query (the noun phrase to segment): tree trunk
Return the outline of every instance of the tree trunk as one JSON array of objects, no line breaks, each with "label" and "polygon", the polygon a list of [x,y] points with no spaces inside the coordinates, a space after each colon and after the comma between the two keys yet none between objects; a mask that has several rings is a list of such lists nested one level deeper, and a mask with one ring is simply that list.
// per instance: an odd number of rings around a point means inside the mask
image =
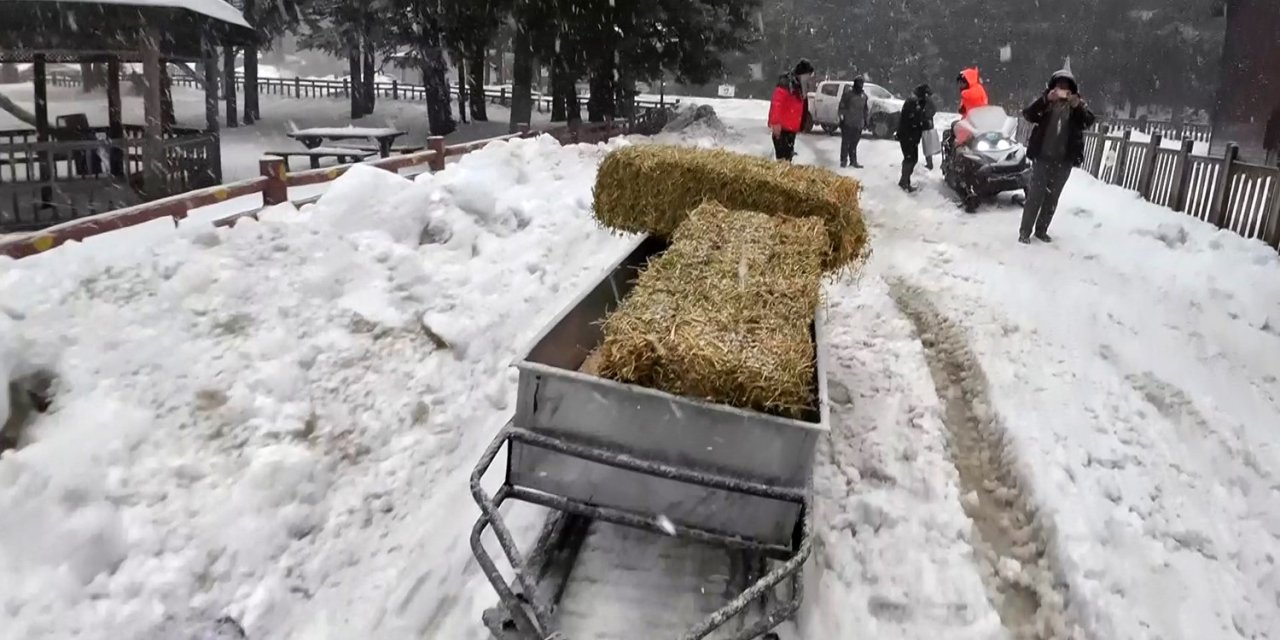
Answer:
[{"label": "tree trunk", "polygon": [[533,106],[531,93],[532,89],[533,69],[535,61],[529,34],[523,25],[518,24],[512,41],[514,57],[512,79],[513,83],[509,132],[516,133],[521,125],[531,124]]},{"label": "tree trunk", "polygon": [[362,66],[358,48],[354,48],[349,51],[348,57],[349,69],[349,79],[347,84],[350,98],[350,118],[354,120],[363,117],[365,103],[363,97],[364,86],[361,81],[362,73]]},{"label": "tree trunk", "polygon": [[91,93],[96,86],[96,79],[93,73],[93,67],[92,63],[85,62],[81,62],[80,67],[82,83],[82,93]]},{"label": "tree trunk", "polygon": [[244,53],[244,124],[251,124],[260,119],[258,79],[258,48],[254,46],[247,46]]},{"label": "tree trunk", "polygon": [[20,121],[33,127],[37,127],[37,121],[36,116],[19,105],[14,102],[4,94],[0,92],[0,109],[8,113]]},{"label": "tree trunk", "polygon": [[590,95],[588,101],[588,119],[592,122],[602,122],[615,115],[613,65],[611,60],[605,59],[600,61],[593,71],[589,82],[590,86]]},{"label": "tree trunk", "polygon": [[554,56],[551,67],[551,92],[552,96],[551,113],[551,122],[563,122],[567,120],[567,103],[568,97],[566,89],[566,82],[567,72],[564,68],[563,60],[558,56]]},{"label": "tree trunk", "polygon": [[223,47],[223,62],[224,72],[223,93],[226,104],[226,127],[233,128],[238,127],[238,116],[236,104],[236,89],[235,66],[234,62],[236,53],[235,47]]},{"label": "tree trunk", "polygon": [[566,81],[566,114],[568,123],[580,123],[582,120],[582,114],[580,97],[577,91],[577,79],[575,75],[571,73]]},{"label": "tree trunk", "polygon": [[470,67],[468,74],[470,82],[469,96],[471,117],[476,122],[488,121],[487,112],[487,102],[484,88],[486,68],[486,49],[483,45],[471,55],[468,63]]},{"label": "tree trunk", "polygon": [[468,108],[468,82],[465,61],[465,57],[460,54],[455,54],[457,74],[459,122],[464,124],[468,122],[468,118],[467,114]]},{"label": "tree trunk", "polygon": [[363,75],[362,79],[364,87],[363,95],[365,107],[364,111],[365,115],[373,114],[377,102],[376,83],[377,77],[375,51],[372,43],[366,38],[363,48]]},{"label": "tree trunk", "polygon": [[426,96],[429,128],[432,136],[446,136],[457,130],[457,124],[452,115],[450,95],[447,76],[447,66],[443,58],[443,50],[438,46],[431,46],[421,52],[423,68],[424,88]]}]

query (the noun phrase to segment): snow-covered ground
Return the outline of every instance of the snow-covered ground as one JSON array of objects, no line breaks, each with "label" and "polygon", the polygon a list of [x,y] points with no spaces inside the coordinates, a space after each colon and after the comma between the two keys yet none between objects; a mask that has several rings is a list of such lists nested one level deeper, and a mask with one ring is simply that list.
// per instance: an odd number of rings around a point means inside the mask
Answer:
[{"label": "snow-covered ground", "polygon": [[[255,638],[485,638],[479,614],[496,599],[471,558],[466,539],[476,512],[466,488],[470,467],[512,410],[511,355],[626,244],[593,223],[589,209],[593,169],[610,145],[562,148],[543,139],[496,144],[415,183],[375,170],[356,170],[334,183],[319,204],[299,212],[287,206],[226,231],[191,223],[131,241],[64,247],[24,261],[0,262],[0,374],[54,373],[53,407],[29,422],[23,446],[0,457],[0,638],[184,638],[230,614]],[[1280,638],[1280,450],[1280,260],[1273,251],[1076,173],[1066,191],[1050,245],[1016,244],[1017,212],[1009,205],[966,216],[952,202],[937,173],[921,172],[915,196],[896,190],[898,150],[892,141],[866,141],[862,148],[863,209],[873,229],[875,254],[861,273],[829,284],[832,435],[819,449],[815,486],[819,545],[806,572],[806,601],[784,638],[1013,638],[1018,627],[1037,626],[1046,638]],[[696,587],[696,574],[719,565],[668,540],[606,530],[585,556],[565,605],[576,638],[642,637],[645,618],[674,617],[702,606],[660,586]],[[665,139],[765,155],[771,152],[760,101],[715,100],[729,132],[691,131]],[[799,162],[831,166],[838,160],[838,138],[801,136]],[[665,584],[641,570],[652,566],[693,572]],[[521,537],[535,530],[537,512],[513,513]],[[642,605],[619,620],[591,619],[606,604],[615,612]],[[589,589],[613,575],[638,588]]]}]

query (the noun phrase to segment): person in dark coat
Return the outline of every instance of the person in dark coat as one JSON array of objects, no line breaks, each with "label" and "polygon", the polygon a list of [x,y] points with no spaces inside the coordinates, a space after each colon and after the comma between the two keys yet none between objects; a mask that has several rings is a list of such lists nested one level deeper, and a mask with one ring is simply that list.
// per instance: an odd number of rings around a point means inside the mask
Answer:
[{"label": "person in dark coat", "polygon": [[903,155],[902,177],[898,185],[907,192],[913,192],[917,189],[911,183],[911,176],[918,161],[920,148],[924,132],[934,127],[926,106],[932,93],[930,88],[926,83],[915,88],[912,96],[905,101],[899,116],[898,128],[895,137],[899,142]]},{"label": "person in dark coat", "polygon": [[841,153],[840,164],[842,168],[851,165],[855,168],[862,168],[857,159],[857,149],[860,139],[869,119],[869,99],[864,89],[865,83],[863,77],[856,77],[851,88],[844,91],[840,98],[838,111],[841,134]]},{"label": "person in dark coat", "polygon": [[802,59],[791,72],[780,76],[772,96],[768,119],[768,124],[771,131],[777,160],[790,162],[794,158],[796,137],[802,126],[805,108],[805,83],[814,70],[810,62]]},{"label": "person in dark coat", "polygon": [[1019,233],[1019,243],[1028,244],[1032,236],[1043,242],[1052,242],[1047,231],[1055,212],[1062,192],[1074,167],[1080,166],[1084,159],[1084,131],[1093,125],[1096,119],[1079,93],[1076,80],[1069,70],[1061,70],[1052,74],[1045,92],[1023,111],[1024,118],[1035,126],[1028,139],[1027,156],[1034,162]]}]

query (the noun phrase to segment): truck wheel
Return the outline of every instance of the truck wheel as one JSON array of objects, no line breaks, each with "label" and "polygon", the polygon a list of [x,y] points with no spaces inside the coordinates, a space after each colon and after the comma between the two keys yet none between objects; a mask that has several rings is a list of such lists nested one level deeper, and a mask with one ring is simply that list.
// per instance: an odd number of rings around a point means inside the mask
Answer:
[{"label": "truck wheel", "polygon": [[838,127],[834,125],[822,124],[821,127],[824,132],[830,136],[836,135],[839,129]]}]

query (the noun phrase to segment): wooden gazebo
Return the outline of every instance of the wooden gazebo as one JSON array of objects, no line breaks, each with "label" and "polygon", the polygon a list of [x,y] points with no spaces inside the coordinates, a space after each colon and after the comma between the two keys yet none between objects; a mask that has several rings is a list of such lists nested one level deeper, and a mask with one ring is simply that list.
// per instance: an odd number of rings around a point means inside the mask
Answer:
[{"label": "wooden gazebo", "polygon": [[[238,10],[222,0],[6,0],[0,3],[0,62],[31,62],[34,88],[34,128],[0,132],[0,233],[39,229],[65,221],[221,182],[217,92],[217,46],[251,43],[255,34]],[[107,68],[107,127],[91,127],[85,114],[67,114],[50,123],[48,97],[48,63],[104,63]],[[176,128],[162,106],[169,62],[203,62],[207,127],[203,130]],[[124,123],[120,82],[122,64],[143,64],[144,118],[141,124]]]}]

